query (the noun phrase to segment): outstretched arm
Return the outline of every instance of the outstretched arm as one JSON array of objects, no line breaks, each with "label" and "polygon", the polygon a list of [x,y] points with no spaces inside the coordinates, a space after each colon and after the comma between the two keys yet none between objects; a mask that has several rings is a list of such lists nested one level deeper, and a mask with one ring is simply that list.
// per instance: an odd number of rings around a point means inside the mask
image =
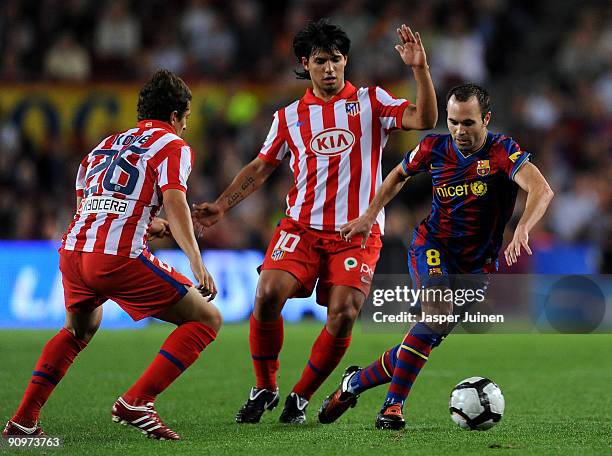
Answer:
[{"label": "outstretched arm", "polygon": [[260,187],[276,168],[276,165],[267,162],[258,157],[243,168],[236,176],[232,182],[214,203],[209,203],[193,204],[194,211],[193,216],[195,222],[203,227],[209,227],[217,223],[228,210],[235,206]]},{"label": "outstretched arm", "polygon": [[516,263],[521,253],[522,246],[529,255],[533,254],[528,244],[530,231],[543,216],[554,194],[548,183],[536,166],[527,161],[515,174],[514,180],[521,188],[527,192],[527,198],[524,211],[515,230],[514,235],[512,240],[504,252],[505,257],[508,267]]},{"label": "outstretched arm", "polygon": [[403,24],[397,31],[400,41],[395,47],[404,63],[412,68],[417,87],[416,104],[408,106],[403,114],[402,121],[402,127],[405,129],[418,130],[424,130],[434,128],[436,124],[438,115],[436,96],[435,91],[427,62],[425,50],[419,33],[413,34],[410,28]]},{"label": "outstretched arm", "polygon": [[378,214],[386,204],[396,196],[402,188],[409,177],[404,171],[400,162],[388,175],[385,179],[368,208],[360,217],[349,222],[341,227],[340,234],[344,239],[349,240],[356,235],[362,235],[362,247],[365,248],[366,242],[370,234],[372,227],[376,220]]}]

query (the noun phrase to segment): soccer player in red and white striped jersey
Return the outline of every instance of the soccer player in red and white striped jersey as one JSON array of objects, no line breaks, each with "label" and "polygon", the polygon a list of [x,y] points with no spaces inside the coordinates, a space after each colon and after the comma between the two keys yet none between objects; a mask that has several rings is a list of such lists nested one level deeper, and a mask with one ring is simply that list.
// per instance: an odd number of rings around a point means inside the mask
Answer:
[{"label": "soccer player in red and white striped jersey", "polygon": [[[220,313],[210,301],[216,293],[214,281],[204,266],[194,234],[190,211],[186,198],[187,181],[192,165],[192,151],[181,136],[186,127],[190,109],[191,92],[184,82],[169,71],[159,70],[144,86],[138,95],[138,127],[108,137],[86,156],[79,168],[76,181],[77,211],[73,221],[65,235],[60,250],[60,265],[67,313],[65,327],[45,345],[19,407],[3,431],[3,435],[42,435],[38,420],[41,409],[80,351],[86,347],[100,325],[104,300],[113,299],[135,320],[151,316],[178,326],[167,338],[156,357],[140,378],[112,407],[112,421],[133,425],[151,438],[176,440],[180,436],[161,421],[154,407],[155,398],[197,359],[202,350],[214,340],[221,324]],[[147,238],[171,234],[189,258],[197,284],[195,288],[188,279],[150,254],[146,246]],[[168,221],[155,217],[163,204]]]},{"label": "soccer player in red and white striped jersey", "polygon": [[286,157],[293,172],[295,182],[287,197],[286,217],[280,223],[265,255],[250,323],[250,348],[256,376],[256,385],[236,417],[237,422],[258,422],[265,409],[272,410],[279,402],[276,374],[283,337],[282,308],[288,298],[310,296],[317,282],[317,303],[328,307],[327,322],[313,346],[310,357],[301,377],[287,399],[279,421],[287,423],[305,422],[305,408],[312,395],[335,368],[349,346],[352,328],[367,294],[379,254],[384,226],[384,214],[378,217],[374,236],[367,241],[340,239],[340,226],[364,213],[382,182],[381,155],[391,130],[432,129],[437,119],[436,99],[421,39],[405,25],[397,29],[400,42],[395,48],[406,65],[412,68],[417,85],[416,104],[394,97],[381,87],[356,88],[343,77],[351,42],[342,29],[323,20],[310,23],[294,37],[293,48],[303,72],[297,73],[298,77],[310,80],[312,84],[302,98],[276,112],[269,133],[257,158],[241,170],[232,183],[215,202],[195,206],[195,219],[203,228],[216,223],[224,213],[257,189]]}]

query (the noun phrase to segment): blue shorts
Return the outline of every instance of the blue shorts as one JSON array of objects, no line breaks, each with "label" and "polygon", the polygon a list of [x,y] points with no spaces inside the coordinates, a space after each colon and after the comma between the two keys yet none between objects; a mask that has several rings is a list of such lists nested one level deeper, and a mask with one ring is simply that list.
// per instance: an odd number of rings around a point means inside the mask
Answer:
[{"label": "blue shorts", "polygon": [[[415,239],[408,250],[408,266],[413,288],[418,289],[423,288],[440,287],[455,290],[487,290],[489,283],[489,272],[495,272],[497,264],[483,265],[474,269],[469,269],[454,260],[439,243],[415,235]],[[466,312],[472,306],[468,305],[454,307],[454,314]],[[422,305],[419,301],[412,311],[420,313]]]},{"label": "blue shorts", "polygon": [[[430,239],[425,239],[415,233],[415,238],[408,250],[408,267],[412,282],[414,288],[427,288],[437,286],[449,287],[454,286],[457,281],[464,283],[461,279],[465,279],[473,275],[486,277],[487,274],[496,272],[497,268],[497,261],[490,264],[485,264],[477,266],[467,266],[459,263],[455,256],[451,256],[440,244]],[[463,278],[451,277],[463,274]],[[474,277],[475,281],[480,281]]]},{"label": "blue shorts", "polygon": [[[454,291],[456,300],[458,291],[464,296],[472,290],[472,296],[481,293],[485,293],[489,285],[489,273],[495,272],[497,268],[497,262],[482,265],[476,268],[467,266],[459,263],[459,259],[454,255],[450,255],[443,246],[434,240],[425,238],[415,231],[414,239],[408,251],[408,266],[413,288],[418,289],[436,287],[443,287]],[[475,301],[471,300],[463,303],[454,302],[453,309],[453,315],[461,317],[455,321],[463,320],[463,316],[473,305]],[[439,345],[442,341],[453,329],[458,323],[449,325],[434,346]],[[417,315],[421,313],[421,304],[420,300],[411,308],[411,312]]]},{"label": "blue shorts", "polygon": [[408,267],[412,282],[414,288],[428,288],[434,286],[450,286],[450,279],[449,275],[460,273],[449,256],[441,246],[434,242],[420,238],[418,243],[415,239],[408,250]]}]

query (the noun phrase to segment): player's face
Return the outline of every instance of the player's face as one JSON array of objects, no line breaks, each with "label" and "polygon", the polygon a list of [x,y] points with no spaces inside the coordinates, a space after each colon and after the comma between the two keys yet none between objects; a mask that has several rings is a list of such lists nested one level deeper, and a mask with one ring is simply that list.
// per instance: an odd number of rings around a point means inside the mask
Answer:
[{"label": "player's face", "polygon": [[305,70],[309,72],[314,88],[328,95],[336,95],[344,86],[344,73],[348,58],[336,50],[332,53],[321,51],[314,51],[308,59],[303,58],[302,63]]},{"label": "player's face", "polygon": [[187,120],[191,113],[190,110],[190,101],[188,101],[187,108],[183,116],[179,118],[175,110],[171,115],[170,122],[179,137],[182,137],[184,133],[187,128]]},{"label": "player's face", "polygon": [[454,95],[449,100],[447,107],[447,125],[453,139],[459,150],[463,152],[473,152],[479,149],[483,144],[486,138],[487,132],[487,126],[491,116],[490,111],[486,114],[484,120],[476,96],[470,98],[465,102],[459,102]]}]

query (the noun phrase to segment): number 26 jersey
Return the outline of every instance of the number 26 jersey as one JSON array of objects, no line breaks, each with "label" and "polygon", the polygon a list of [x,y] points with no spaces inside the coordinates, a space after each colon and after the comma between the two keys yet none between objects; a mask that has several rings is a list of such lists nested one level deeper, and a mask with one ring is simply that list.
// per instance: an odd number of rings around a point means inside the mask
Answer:
[{"label": "number 26 jersey", "polygon": [[135,128],[107,137],[82,160],[76,177],[76,193],[83,199],[62,241],[62,249],[101,253],[136,258],[146,249],[147,228],[163,204],[163,191],[170,189],[187,190],[187,180],[193,164],[193,153],[189,145],[176,134],[172,126],[165,122],[156,120],[142,120]]}]

